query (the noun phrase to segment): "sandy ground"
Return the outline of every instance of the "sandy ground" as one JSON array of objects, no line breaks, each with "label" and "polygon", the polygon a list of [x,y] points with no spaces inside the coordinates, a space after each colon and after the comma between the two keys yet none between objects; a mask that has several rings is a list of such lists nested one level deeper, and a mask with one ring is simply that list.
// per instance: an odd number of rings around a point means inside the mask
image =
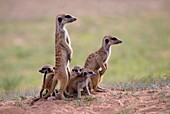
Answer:
[{"label": "sandy ground", "polygon": [[44,101],[42,100],[35,103],[31,107],[29,104],[32,99],[33,98],[29,97],[28,98],[24,100],[20,99],[3,102],[0,103],[0,114],[71,114],[69,113],[76,114],[107,114],[128,113],[135,113],[133,114],[148,113],[154,114],[161,113],[170,113],[170,88],[166,87],[165,87],[163,88],[162,88],[150,90],[130,91],[116,90],[111,89],[106,92],[100,93],[93,93],[92,97],[83,96],[81,100],[74,99],[70,101],[55,100],[51,101]]}]

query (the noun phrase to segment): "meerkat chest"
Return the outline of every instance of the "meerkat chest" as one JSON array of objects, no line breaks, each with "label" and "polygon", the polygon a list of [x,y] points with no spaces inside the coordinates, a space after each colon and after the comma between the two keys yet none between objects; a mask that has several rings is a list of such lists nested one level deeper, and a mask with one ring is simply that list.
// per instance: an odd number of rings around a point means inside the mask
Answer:
[{"label": "meerkat chest", "polygon": [[111,53],[111,49],[110,48],[106,50],[108,51],[105,52],[105,54],[103,62],[106,63],[107,63]]},{"label": "meerkat chest", "polygon": [[88,78],[84,79],[81,83],[81,88],[84,88],[87,84],[88,86],[89,80],[89,79]]},{"label": "meerkat chest", "polygon": [[69,36],[68,32],[66,28],[64,28],[65,34],[65,39],[69,46],[70,45],[71,45],[70,37]]}]

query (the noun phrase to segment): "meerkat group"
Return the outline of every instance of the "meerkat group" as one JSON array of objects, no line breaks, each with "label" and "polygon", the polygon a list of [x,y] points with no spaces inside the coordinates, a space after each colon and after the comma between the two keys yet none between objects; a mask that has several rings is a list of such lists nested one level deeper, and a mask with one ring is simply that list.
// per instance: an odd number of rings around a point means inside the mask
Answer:
[{"label": "meerkat group", "polygon": [[[59,96],[60,94],[60,99],[65,100],[67,99],[65,95],[72,95],[76,94],[77,98],[81,98],[81,92],[85,90],[88,95],[91,95],[91,90],[93,90],[97,92],[101,92],[105,91],[105,89],[99,86],[99,85],[102,80],[104,74],[108,68],[108,60],[110,56],[111,52],[111,46],[114,45],[122,43],[122,41],[117,38],[110,35],[106,35],[103,39],[101,48],[97,51],[89,55],[86,60],[83,68],[79,65],[74,67],[71,71],[69,65],[71,61],[73,55],[73,51],[71,45],[71,41],[66,28],[65,27],[66,23],[71,23],[77,20],[76,18],[70,15],[66,14],[60,14],[56,16],[56,21],[55,42],[55,65],[54,69],[51,65],[47,65],[40,69],[39,72],[44,73],[44,77],[42,87],[40,93],[40,98],[47,98],[52,94],[52,92],[55,97],[57,92]],[[60,82],[60,86],[59,91],[55,91],[55,88],[58,83],[59,80]],[[46,95],[42,97],[42,93],[45,88],[46,90]]]},{"label": "meerkat group", "polygon": [[81,98],[81,91],[85,88],[87,93],[89,94],[87,95],[91,95],[89,88],[89,84],[91,79],[90,78],[94,76],[95,76],[95,74],[92,70],[84,68],[81,68],[79,65],[78,67],[76,66],[72,69],[72,73],[70,73],[75,75],[73,76],[72,77],[69,81],[68,85],[67,86],[67,90],[69,94],[73,94],[77,93],[77,98]]}]

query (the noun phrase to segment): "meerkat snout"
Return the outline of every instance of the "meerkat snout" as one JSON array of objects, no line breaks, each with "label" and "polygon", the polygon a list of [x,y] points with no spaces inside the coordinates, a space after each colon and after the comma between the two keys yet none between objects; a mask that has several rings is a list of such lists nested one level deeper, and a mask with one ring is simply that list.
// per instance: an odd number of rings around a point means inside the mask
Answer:
[{"label": "meerkat snout", "polygon": [[123,42],[116,37],[113,37],[110,39],[114,41],[114,44],[118,44]]}]

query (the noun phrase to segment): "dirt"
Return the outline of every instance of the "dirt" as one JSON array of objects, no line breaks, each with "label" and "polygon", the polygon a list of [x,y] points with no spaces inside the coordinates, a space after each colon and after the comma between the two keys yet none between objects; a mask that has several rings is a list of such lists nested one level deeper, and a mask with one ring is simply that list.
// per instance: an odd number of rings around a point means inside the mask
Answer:
[{"label": "dirt", "polygon": [[81,100],[75,99],[70,100],[72,101],[54,100],[42,100],[38,101],[31,106],[29,105],[30,101],[34,98],[30,97],[25,98],[27,99],[18,99],[9,101],[5,101],[0,103],[0,114],[71,114],[69,113],[78,114],[107,114],[128,113],[132,113],[136,114],[145,113],[155,113],[153,114],[162,113],[170,113],[170,88],[168,87],[164,87],[162,88],[150,90],[136,90],[138,91],[131,90],[127,91],[123,90],[118,90],[110,89],[105,92],[100,93],[94,92],[93,93],[92,97],[88,96],[83,96]]}]

